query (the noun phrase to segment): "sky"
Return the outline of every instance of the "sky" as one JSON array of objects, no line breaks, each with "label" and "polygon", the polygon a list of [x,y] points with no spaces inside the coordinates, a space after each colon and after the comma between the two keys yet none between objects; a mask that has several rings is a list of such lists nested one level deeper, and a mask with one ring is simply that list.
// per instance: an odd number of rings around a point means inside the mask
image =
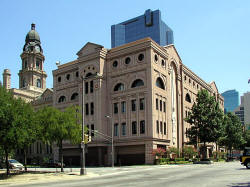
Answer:
[{"label": "sky", "polygon": [[[41,43],[45,57],[44,69],[48,75],[47,80],[47,88],[53,88],[53,82],[52,71],[56,69],[56,61],[60,61],[62,64],[75,60],[77,57],[76,53],[88,42],[92,42],[102,45],[106,48],[111,48],[111,25],[116,24],[141,15],[148,9],[155,10],[160,9],[162,20],[174,31],[174,44],[184,64],[204,80],[209,83],[215,81],[218,89],[221,93],[227,90],[236,89],[241,95],[250,90],[250,85],[248,82],[250,75],[250,0],[244,0],[164,0],[58,0],[0,0],[0,68],[1,76],[4,69],[10,69],[11,73],[11,88],[19,88],[19,80],[18,73],[21,68],[21,60],[20,56],[25,42],[25,36],[29,32],[31,23],[36,23],[36,31],[40,34]],[[0,79],[2,82],[2,75]]]}]

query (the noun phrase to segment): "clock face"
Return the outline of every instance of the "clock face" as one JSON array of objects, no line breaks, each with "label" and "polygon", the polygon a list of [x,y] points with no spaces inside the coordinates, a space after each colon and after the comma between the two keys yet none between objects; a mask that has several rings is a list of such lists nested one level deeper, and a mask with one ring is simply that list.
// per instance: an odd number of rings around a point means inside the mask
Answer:
[{"label": "clock face", "polygon": [[35,47],[36,52],[40,52],[40,48],[37,44]]}]

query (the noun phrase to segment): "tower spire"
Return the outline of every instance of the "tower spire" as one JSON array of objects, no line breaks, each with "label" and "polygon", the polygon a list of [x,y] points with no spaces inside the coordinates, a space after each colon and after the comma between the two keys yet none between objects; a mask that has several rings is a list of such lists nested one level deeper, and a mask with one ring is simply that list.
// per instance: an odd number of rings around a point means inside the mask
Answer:
[{"label": "tower spire", "polygon": [[33,22],[31,25],[31,30],[35,30],[35,24]]}]

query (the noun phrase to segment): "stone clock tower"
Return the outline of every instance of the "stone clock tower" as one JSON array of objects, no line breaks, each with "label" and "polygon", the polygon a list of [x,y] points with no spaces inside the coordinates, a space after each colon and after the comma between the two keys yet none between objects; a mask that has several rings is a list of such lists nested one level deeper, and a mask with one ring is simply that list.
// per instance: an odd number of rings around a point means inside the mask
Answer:
[{"label": "stone clock tower", "polygon": [[22,54],[21,55],[22,63],[22,67],[20,71],[19,72],[19,89],[25,90],[29,91],[28,90],[42,93],[46,88],[46,79],[47,75],[45,71],[44,70],[44,66],[43,66],[45,58],[43,54],[43,50],[41,46],[40,37],[38,33],[36,32],[35,28],[35,24],[31,24],[31,30],[27,33],[25,41],[25,45],[24,45]]}]

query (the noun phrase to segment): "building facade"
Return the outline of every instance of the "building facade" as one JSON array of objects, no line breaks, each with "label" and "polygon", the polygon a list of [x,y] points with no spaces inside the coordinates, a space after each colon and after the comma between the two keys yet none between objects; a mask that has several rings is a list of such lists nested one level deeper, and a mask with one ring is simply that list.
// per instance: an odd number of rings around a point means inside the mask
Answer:
[{"label": "building facade", "polygon": [[[123,165],[132,164],[153,164],[154,160],[152,153],[153,149],[160,147],[165,148],[172,146],[180,148],[188,142],[185,133],[190,126],[183,120],[195,101],[198,91],[202,89],[208,90],[211,95],[214,95],[222,108],[224,107],[223,97],[220,95],[214,82],[209,84],[204,81],[183,64],[174,46],[170,45],[163,47],[158,44],[150,38],[145,38],[121,46],[106,50],[103,46],[91,43],[87,43],[77,54],[78,58],[74,61],[60,65],[53,72],[53,104],[56,108],[63,109],[70,105],[83,105],[84,123],[89,129],[89,135],[92,136],[92,141],[88,144],[87,165],[104,165],[111,164],[111,148],[110,143],[105,136],[114,136],[115,158],[115,163]],[[65,163],[71,158],[80,159],[80,151],[79,147],[68,144],[64,150]]]},{"label": "building facade", "polygon": [[[62,110],[71,105],[79,105],[83,116],[84,123],[88,128],[92,140],[87,146],[86,165],[111,165],[111,146],[110,137],[114,137],[114,152],[115,164],[123,165],[138,164],[153,164],[155,158],[152,154],[153,149],[173,146],[181,149],[188,141],[185,132],[190,126],[184,120],[196,99],[199,90],[205,89],[216,98],[222,109],[224,105],[224,101],[217,88],[215,82],[207,83],[184,65],[174,45],[162,46],[150,38],[144,38],[111,49],[107,49],[100,45],[88,42],[77,54],[78,58],[74,61],[59,65],[57,69],[53,71],[53,89],[46,89],[46,74],[43,68],[44,58],[39,35],[35,30],[36,25],[32,24],[31,31],[27,34],[25,44],[21,55],[22,67],[19,73],[19,89],[10,89],[16,97],[20,97],[33,104],[36,109],[45,106],[52,106]],[[34,158],[40,161],[45,157],[58,161],[58,148],[52,148],[37,141],[30,147],[27,155],[30,163]],[[63,144],[64,161],[66,165],[80,165],[81,149],[79,145],[73,145],[66,140]],[[3,85],[10,86],[10,71],[5,70]],[[18,154],[22,159],[22,150],[18,150]],[[208,148],[212,151],[215,147]]]},{"label": "building facade", "polygon": [[243,125],[246,127],[244,128],[250,130],[250,92],[246,92],[248,93],[244,93],[242,97],[241,95],[241,102],[240,106],[237,107],[234,111],[235,114],[239,117],[242,124]]},{"label": "building facade", "polygon": [[131,42],[147,37],[151,38],[159,44],[159,45],[164,46],[175,43],[174,42],[173,32],[172,30],[161,18],[161,12],[158,10],[152,11],[149,9],[145,11],[144,15],[139,16],[118,24],[114,25],[111,26],[111,44],[112,48],[115,47]]},{"label": "building facade", "polygon": [[233,112],[239,105],[239,92],[235,90],[229,90],[227,91],[226,91],[221,94],[224,98],[224,109],[225,113],[229,112]]}]

